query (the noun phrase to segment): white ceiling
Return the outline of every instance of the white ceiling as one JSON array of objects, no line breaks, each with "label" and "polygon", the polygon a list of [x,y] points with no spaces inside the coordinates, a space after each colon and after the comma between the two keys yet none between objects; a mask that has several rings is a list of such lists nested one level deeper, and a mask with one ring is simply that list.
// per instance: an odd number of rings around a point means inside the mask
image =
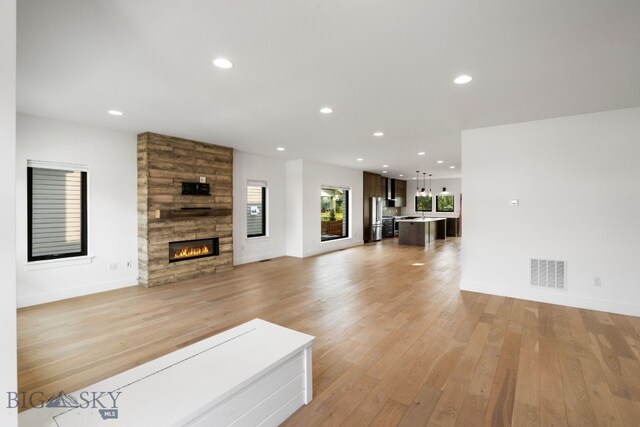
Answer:
[{"label": "white ceiling", "polygon": [[[495,0],[489,1],[421,0],[254,0],[250,1],[176,0],[19,0],[18,5],[18,108],[20,112],[135,132],[152,131],[220,144],[251,152],[282,158],[304,158],[378,172],[388,163],[390,176],[412,177],[417,169],[440,177],[461,175],[459,130],[640,105],[640,0]],[[228,57],[236,66],[230,70],[216,69],[211,62],[216,56]],[[475,78],[466,86],[453,85],[452,79],[463,72]],[[106,115],[108,109],[123,110],[122,118]],[[332,106],[334,114],[320,115],[321,106]],[[371,136],[377,129],[386,133],[381,139]],[[276,146],[286,147],[286,152],[275,152]]]}]

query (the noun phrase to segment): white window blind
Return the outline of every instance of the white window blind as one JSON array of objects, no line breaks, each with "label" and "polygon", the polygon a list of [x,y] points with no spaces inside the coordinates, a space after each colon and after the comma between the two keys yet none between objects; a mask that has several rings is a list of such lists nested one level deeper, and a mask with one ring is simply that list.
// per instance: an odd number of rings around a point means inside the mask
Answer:
[{"label": "white window blind", "polygon": [[29,183],[29,213],[29,261],[87,255],[86,212],[86,172],[81,170],[57,169],[38,167],[28,167]]},{"label": "white window blind", "polygon": [[247,223],[247,237],[257,237],[266,236],[266,192],[267,186],[266,182],[262,181],[249,180],[247,187],[247,209],[246,213]]}]

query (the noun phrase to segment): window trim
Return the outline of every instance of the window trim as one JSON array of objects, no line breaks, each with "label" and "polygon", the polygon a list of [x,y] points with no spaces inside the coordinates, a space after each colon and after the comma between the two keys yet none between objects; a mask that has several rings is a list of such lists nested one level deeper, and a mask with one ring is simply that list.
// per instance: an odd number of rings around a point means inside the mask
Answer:
[{"label": "window trim", "polygon": [[[73,167],[73,165],[58,163],[49,163],[37,161],[29,161],[27,168],[27,263],[87,257],[88,255],[88,186],[87,167],[83,166]],[[47,255],[33,256],[32,240],[33,236],[33,168],[72,171],[81,172],[81,248],[79,252],[51,255]]]},{"label": "window trim", "polygon": [[[247,191],[249,186],[256,187],[261,187],[262,191],[262,228],[263,232],[260,234],[255,234],[249,235],[247,230],[244,237],[248,240],[260,239],[269,238],[268,229],[268,223],[267,219],[268,211],[267,198],[268,188],[267,183],[262,181],[248,180],[245,190]],[[249,208],[249,204],[247,200],[247,194],[245,191],[245,214]],[[245,222],[247,219],[245,215],[245,217]]]}]

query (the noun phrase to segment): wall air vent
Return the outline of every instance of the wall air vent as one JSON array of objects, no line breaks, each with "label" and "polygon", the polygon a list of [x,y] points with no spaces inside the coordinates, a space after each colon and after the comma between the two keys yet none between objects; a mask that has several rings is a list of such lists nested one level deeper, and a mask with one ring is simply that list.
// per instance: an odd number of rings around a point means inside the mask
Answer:
[{"label": "wall air vent", "polygon": [[556,289],[566,290],[566,261],[531,259],[530,262],[530,268],[531,286]]}]

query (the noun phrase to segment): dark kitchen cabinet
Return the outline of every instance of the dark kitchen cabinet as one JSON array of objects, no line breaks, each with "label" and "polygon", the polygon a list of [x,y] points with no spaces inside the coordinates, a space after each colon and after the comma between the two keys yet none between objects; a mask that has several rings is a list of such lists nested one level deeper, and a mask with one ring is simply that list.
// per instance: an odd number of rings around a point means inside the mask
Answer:
[{"label": "dark kitchen cabinet", "polygon": [[458,218],[447,218],[446,221],[446,234],[447,236],[456,237],[458,236]]},{"label": "dark kitchen cabinet", "polygon": [[386,179],[380,175],[368,172],[363,172],[363,193],[364,198],[375,197],[380,197],[385,198],[385,193]]},{"label": "dark kitchen cabinet", "polygon": [[376,186],[376,192],[375,197],[379,197],[386,198],[386,183],[387,179],[385,177],[378,175],[378,178]]},{"label": "dark kitchen cabinet", "polygon": [[373,173],[367,172],[363,172],[363,196],[366,200],[371,197],[385,197],[385,183],[384,178],[379,175]]},{"label": "dark kitchen cabinet", "polygon": [[383,218],[382,223],[382,231],[383,237],[387,238],[391,238],[394,237],[394,222],[393,218]]}]

